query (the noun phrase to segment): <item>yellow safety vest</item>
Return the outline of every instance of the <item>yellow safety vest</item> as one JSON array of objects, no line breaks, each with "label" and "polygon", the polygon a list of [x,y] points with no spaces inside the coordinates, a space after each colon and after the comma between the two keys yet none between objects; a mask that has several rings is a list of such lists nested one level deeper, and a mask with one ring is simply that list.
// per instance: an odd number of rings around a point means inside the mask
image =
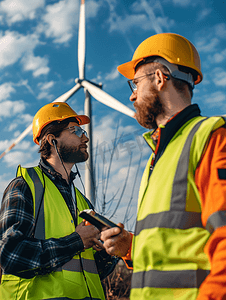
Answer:
[{"label": "yellow safety vest", "polygon": [[[89,290],[93,300],[101,300],[105,299],[102,287],[94,259],[94,250],[90,247],[79,255],[75,255],[70,261],[54,272],[44,275],[38,275],[30,279],[26,279],[8,274],[2,275],[2,283],[0,287],[0,300],[29,300],[52,299],[90,299]],[[28,184],[31,190],[33,196],[34,214],[34,218],[37,214],[37,204],[36,202],[37,196],[43,188],[38,185],[40,183],[45,186],[43,204],[41,208],[37,226],[38,226],[37,236],[44,239],[59,238],[69,235],[75,231],[75,225],[71,214],[60,192],[51,180],[43,173],[39,167],[31,168],[27,169],[18,167],[18,176],[22,176]],[[89,207],[81,193],[75,187],[77,202],[77,206],[80,211]],[[82,222],[82,218],[78,217],[78,224]]]},{"label": "yellow safety vest", "polygon": [[[225,124],[224,118],[217,117],[206,118],[199,116],[190,120],[180,128],[170,141],[164,152],[156,164],[149,179],[152,155],[148,162],[142,178],[139,195],[137,220],[132,250],[133,268],[134,268],[131,287],[131,300],[145,300],[149,299],[158,300],[172,299],[183,300],[193,300],[197,298],[199,287],[210,271],[210,264],[203,250],[210,234],[203,226],[201,220],[201,205],[199,193],[195,184],[195,171],[207,144],[211,132]],[[154,150],[155,147],[151,139],[151,133],[145,133],[145,139]]]}]

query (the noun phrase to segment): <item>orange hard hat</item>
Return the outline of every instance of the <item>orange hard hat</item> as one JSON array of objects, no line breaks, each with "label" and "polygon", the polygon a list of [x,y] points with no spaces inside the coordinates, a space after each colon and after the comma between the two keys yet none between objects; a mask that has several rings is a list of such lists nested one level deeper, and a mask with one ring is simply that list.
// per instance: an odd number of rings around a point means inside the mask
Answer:
[{"label": "orange hard hat", "polygon": [[36,114],[33,120],[33,139],[35,143],[39,145],[38,139],[40,136],[42,129],[48,124],[54,121],[62,121],[69,118],[76,118],[79,123],[79,125],[82,125],[90,123],[90,119],[88,116],[84,115],[78,115],[67,103],[61,102],[52,102],[42,107]]},{"label": "orange hard hat", "polygon": [[188,40],[182,36],[177,34],[171,33],[161,33],[152,36],[143,41],[137,48],[134,53],[132,60],[119,66],[118,65],[118,70],[121,74],[129,79],[133,79],[135,74],[135,69],[138,63],[144,59],[148,57],[155,56],[161,57],[171,64],[183,66],[187,67],[195,71],[197,77],[194,83],[195,84],[201,83],[203,76],[201,70],[201,65],[200,58],[198,52],[193,44]]}]

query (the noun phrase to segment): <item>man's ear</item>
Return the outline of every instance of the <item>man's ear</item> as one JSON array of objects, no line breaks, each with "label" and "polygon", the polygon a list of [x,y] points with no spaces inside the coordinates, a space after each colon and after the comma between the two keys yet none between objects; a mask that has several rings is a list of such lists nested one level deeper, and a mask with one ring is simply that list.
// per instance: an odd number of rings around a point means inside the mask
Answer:
[{"label": "man's ear", "polygon": [[166,79],[162,71],[158,69],[155,71],[156,77],[156,88],[159,90],[157,91],[161,91],[165,86],[167,81],[167,77]]},{"label": "man's ear", "polygon": [[46,138],[50,145],[53,146],[54,146],[54,142],[53,142],[55,139],[55,145],[57,141],[56,142],[56,137],[52,134],[48,134]]}]

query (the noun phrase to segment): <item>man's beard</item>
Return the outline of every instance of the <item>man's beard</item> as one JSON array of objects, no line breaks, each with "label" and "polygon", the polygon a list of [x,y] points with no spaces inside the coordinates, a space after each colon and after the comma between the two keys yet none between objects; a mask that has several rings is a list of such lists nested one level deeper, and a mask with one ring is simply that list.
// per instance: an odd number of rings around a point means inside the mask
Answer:
[{"label": "man's beard", "polygon": [[62,159],[65,163],[77,163],[86,161],[88,158],[88,154],[85,150],[84,152],[84,147],[82,152],[79,147],[69,146],[62,145],[64,146],[59,146],[58,151],[59,149],[59,153]]},{"label": "man's beard", "polygon": [[136,114],[135,115],[136,119],[140,125],[146,128],[151,129],[155,129],[158,127],[156,121],[156,117],[159,115],[164,113],[164,109],[157,91],[154,88],[151,92],[150,96],[143,96],[142,99],[142,105],[139,105],[135,100],[134,105],[134,106],[136,110]]}]

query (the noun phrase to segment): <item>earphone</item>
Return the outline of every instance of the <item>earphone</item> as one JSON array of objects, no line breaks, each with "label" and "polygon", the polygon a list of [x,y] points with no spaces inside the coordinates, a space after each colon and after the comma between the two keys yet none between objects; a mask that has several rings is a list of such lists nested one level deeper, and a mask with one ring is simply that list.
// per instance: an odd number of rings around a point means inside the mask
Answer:
[{"label": "earphone", "polygon": [[56,139],[52,139],[52,142],[55,147],[57,144],[57,140]]}]

